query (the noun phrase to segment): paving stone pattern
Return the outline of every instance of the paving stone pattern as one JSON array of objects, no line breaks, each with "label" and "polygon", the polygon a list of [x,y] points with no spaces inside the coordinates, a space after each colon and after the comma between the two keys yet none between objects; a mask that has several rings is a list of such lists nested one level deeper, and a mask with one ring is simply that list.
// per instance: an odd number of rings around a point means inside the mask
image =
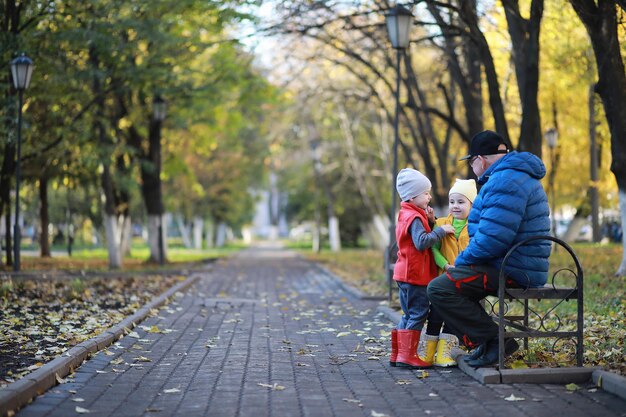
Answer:
[{"label": "paving stone pattern", "polygon": [[[389,332],[394,325],[376,312],[377,302],[358,299],[343,289],[335,279],[292,253],[266,249],[242,251],[238,256],[219,262],[190,289],[135,329],[136,335],[128,335],[108,349],[108,354],[101,352],[83,364],[67,382],[56,386],[19,412],[17,416],[74,416],[87,409],[90,416],[252,416],[256,417],[271,416],[461,416],[465,417],[568,416],[625,416],[626,402],[589,384],[574,392],[557,385],[482,385],[457,369],[405,370],[388,366]],[[506,401],[513,395],[521,401]]]}]

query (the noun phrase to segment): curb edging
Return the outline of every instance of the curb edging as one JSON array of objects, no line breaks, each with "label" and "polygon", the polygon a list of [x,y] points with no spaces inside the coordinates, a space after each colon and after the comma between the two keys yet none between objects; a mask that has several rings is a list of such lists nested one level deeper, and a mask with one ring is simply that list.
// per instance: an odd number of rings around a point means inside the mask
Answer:
[{"label": "curb edging", "polygon": [[186,290],[199,279],[199,275],[195,274],[190,276],[184,281],[175,285],[143,306],[132,315],[126,318],[97,335],[76,345],[57,357],[26,376],[0,389],[0,416],[6,416],[11,411],[16,410],[27,404],[35,397],[42,394],[57,384],[57,378],[63,378],[79,366],[92,354],[109,346],[147,317],[152,309],[159,307],[178,292]]}]

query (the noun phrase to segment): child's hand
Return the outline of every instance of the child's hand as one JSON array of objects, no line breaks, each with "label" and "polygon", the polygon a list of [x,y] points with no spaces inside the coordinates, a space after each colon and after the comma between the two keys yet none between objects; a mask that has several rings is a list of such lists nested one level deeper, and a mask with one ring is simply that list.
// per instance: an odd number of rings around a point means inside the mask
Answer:
[{"label": "child's hand", "polygon": [[455,230],[453,226],[448,224],[445,224],[440,226],[447,234],[451,234],[455,233]]},{"label": "child's hand", "polygon": [[435,216],[433,207],[427,206],[425,212],[426,210],[426,214],[429,221],[434,223],[436,219]]}]

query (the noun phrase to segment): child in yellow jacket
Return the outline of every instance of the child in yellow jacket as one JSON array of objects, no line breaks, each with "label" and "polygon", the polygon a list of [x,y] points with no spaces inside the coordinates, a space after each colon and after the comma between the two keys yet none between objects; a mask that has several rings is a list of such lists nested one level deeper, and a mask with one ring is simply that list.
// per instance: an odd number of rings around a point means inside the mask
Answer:
[{"label": "child in yellow jacket", "polygon": [[[438,270],[440,274],[452,267],[457,256],[469,243],[469,237],[467,229],[467,219],[474,200],[477,194],[476,180],[457,180],[449,192],[449,216],[437,219],[435,228],[444,225],[450,225],[454,227],[455,233],[445,235],[441,241],[431,247]],[[427,326],[426,333],[421,339],[418,351],[419,356],[424,362],[432,363],[436,366],[444,367],[455,366],[456,362],[451,354],[453,348],[459,346],[457,337],[445,331],[441,332],[444,323],[429,321]]]}]

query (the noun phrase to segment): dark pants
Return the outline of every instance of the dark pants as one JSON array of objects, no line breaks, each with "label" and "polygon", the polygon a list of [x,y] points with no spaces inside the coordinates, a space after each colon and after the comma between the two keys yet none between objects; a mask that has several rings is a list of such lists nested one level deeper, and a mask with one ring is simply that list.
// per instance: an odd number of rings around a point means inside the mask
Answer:
[{"label": "dark pants", "polygon": [[443,320],[438,316],[436,312],[431,309],[427,294],[427,287],[409,284],[405,282],[401,282],[397,281],[399,292],[399,299],[403,314],[397,326],[397,329],[416,330],[421,331],[426,320],[441,323]]},{"label": "dark pants", "polygon": [[462,343],[471,348],[497,337],[498,327],[479,302],[489,295],[497,295],[499,279],[499,270],[488,266],[481,265],[479,266],[466,267],[462,266],[454,268],[432,280],[427,288],[428,297],[434,309],[442,317],[451,333],[457,336]]}]

